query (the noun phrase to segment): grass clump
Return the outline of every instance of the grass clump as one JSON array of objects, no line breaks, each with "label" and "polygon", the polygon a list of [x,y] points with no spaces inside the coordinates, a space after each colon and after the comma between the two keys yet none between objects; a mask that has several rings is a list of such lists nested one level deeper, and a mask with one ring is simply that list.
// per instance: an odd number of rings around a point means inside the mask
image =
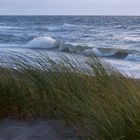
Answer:
[{"label": "grass clump", "polygon": [[18,58],[18,62],[14,63],[14,67],[6,67],[2,62],[0,69],[0,118],[2,119],[9,116],[16,117],[27,117],[40,118],[55,117],[63,120],[67,122],[72,125],[83,138],[87,140],[136,140],[140,139],[140,89],[139,82],[136,80],[128,78],[124,76],[97,58],[93,56],[87,58],[85,63],[82,62],[73,57],[74,61],[70,61],[67,57],[59,57],[59,61],[53,61],[52,59],[48,58],[42,56],[36,60],[32,61],[32,63],[27,62],[24,58]]}]

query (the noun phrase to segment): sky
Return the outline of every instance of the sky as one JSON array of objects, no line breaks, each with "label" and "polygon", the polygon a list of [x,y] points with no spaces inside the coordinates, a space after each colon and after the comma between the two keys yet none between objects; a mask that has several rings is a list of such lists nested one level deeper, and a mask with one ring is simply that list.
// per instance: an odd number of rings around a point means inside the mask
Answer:
[{"label": "sky", "polygon": [[0,0],[0,15],[140,15],[140,0]]}]

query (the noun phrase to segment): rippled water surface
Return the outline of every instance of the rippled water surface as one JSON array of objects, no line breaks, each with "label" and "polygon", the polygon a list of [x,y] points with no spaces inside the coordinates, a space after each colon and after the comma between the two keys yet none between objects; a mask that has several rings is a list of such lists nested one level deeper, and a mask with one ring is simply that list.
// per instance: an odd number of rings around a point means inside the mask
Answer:
[{"label": "rippled water surface", "polygon": [[60,53],[64,52],[68,54],[72,53],[77,55],[90,55],[94,53],[98,56],[103,58],[116,68],[117,68],[124,73],[140,78],[140,17],[132,16],[127,17],[119,16],[0,16],[0,58],[3,59],[7,52],[18,52],[31,55],[31,52],[55,53],[53,51]]}]

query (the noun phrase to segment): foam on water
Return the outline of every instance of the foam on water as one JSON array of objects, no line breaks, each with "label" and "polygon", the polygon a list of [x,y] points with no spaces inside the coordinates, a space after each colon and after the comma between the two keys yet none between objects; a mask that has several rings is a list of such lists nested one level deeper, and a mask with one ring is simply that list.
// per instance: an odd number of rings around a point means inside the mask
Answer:
[{"label": "foam on water", "polygon": [[129,54],[126,58],[126,60],[129,60],[140,61],[140,54],[136,53],[137,54]]},{"label": "foam on water", "polygon": [[[81,28],[81,26],[80,25],[68,24],[68,23],[64,23],[63,25],[59,25],[59,26],[49,26],[47,28],[49,31],[71,30],[71,29],[78,29],[78,28]],[[86,27],[88,27],[86,26]],[[82,26],[83,27],[83,26]]]},{"label": "foam on water", "polygon": [[39,37],[35,38],[27,43],[26,47],[32,49],[52,49],[56,48],[58,51],[62,51],[72,53],[86,55],[86,56],[95,55],[99,57],[112,57],[122,59],[127,60],[140,61],[140,53],[136,52],[137,51],[123,49],[109,48],[103,48],[101,47],[97,48],[86,45],[73,43],[61,41],[62,40],[57,40],[49,36],[42,36],[44,37]]},{"label": "foam on water", "polygon": [[74,27],[78,27],[78,25],[71,24],[65,23],[60,27],[65,28],[69,28]]},{"label": "foam on water", "polygon": [[123,38],[123,40],[134,43],[140,43],[140,36],[136,35],[129,35],[131,36],[127,36]]},{"label": "foam on water", "polygon": [[13,29],[15,27],[3,25],[0,25],[0,29]]},{"label": "foam on water", "polygon": [[119,71],[124,75],[128,77],[137,78],[135,79],[140,79],[140,63],[135,61],[131,62],[133,61],[125,61],[121,60],[109,59],[105,59],[106,63],[107,62],[113,67]]},{"label": "foam on water", "polygon": [[38,49],[48,49],[57,47],[59,45],[59,41],[58,41],[53,38],[49,36],[42,36],[44,37],[39,37],[35,38],[29,42],[26,46],[27,48]]},{"label": "foam on water", "polygon": [[24,29],[22,27],[12,26],[0,25],[0,30],[6,30],[19,29]]},{"label": "foam on water", "polygon": [[89,55],[95,55],[101,57],[106,57],[116,55],[114,54],[118,51],[114,50],[112,50],[104,51],[104,52],[100,49],[102,48],[91,48],[93,49],[88,49],[84,51],[84,54]]},{"label": "foam on water", "polygon": [[[123,70],[129,71],[136,73],[138,76],[140,72],[138,68],[140,64],[140,22],[140,17],[119,17],[89,16],[56,16],[32,16],[28,17],[24,16],[0,16],[0,56],[2,55],[2,59],[5,54],[1,50],[6,50],[6,52],[10,52],[14,50],[20,53],[32,52],[34,55],[34,52],[39,53],[50,52],[50,54],[57,52],[61,54],[66,54],[70,56],[71,54],[76,56],[79,55],[82,57],[94,55],[101,57],[104,59],[108,59],[112,60],[115,68],[119,68]],[[52,56],[52,58],[56,58],[56,56]],[[131,65],[135,63],[137,65]]]},{"label": "foam on water", "polygon": [[19,45],[15,44],[11,44],[7,43],[8,44],[2,43],[0,43],[0,48],[13,48],[21,46],[20,45],[19,43]]}]

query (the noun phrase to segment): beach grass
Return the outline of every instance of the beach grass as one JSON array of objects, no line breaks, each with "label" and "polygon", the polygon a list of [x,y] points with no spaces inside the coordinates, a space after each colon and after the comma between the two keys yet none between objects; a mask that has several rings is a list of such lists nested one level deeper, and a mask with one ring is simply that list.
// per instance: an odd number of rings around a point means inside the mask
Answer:
[{"label": "beach grass", "polygon": [[0,120],[10,116],[16,118],[49,118],[54,117],[72,125],[77,131],[77,133],[87,140],[140,140],[140,89],[139,82],[136,80],[123,75],[121,73],[114,69],[103,61],[94,56],[87,57],[86,61],[83,63],[79,61],[74,57],[73,58],[74,62],[69,61],[69,58],[65,57],[59,57],[60,61],[55,61],[47,57],[42,56],[37,59],[33,63],[29,63],[24,59],[17,57],[13,59],[14,67],[6,66],[2,61],[0,67]]}]

